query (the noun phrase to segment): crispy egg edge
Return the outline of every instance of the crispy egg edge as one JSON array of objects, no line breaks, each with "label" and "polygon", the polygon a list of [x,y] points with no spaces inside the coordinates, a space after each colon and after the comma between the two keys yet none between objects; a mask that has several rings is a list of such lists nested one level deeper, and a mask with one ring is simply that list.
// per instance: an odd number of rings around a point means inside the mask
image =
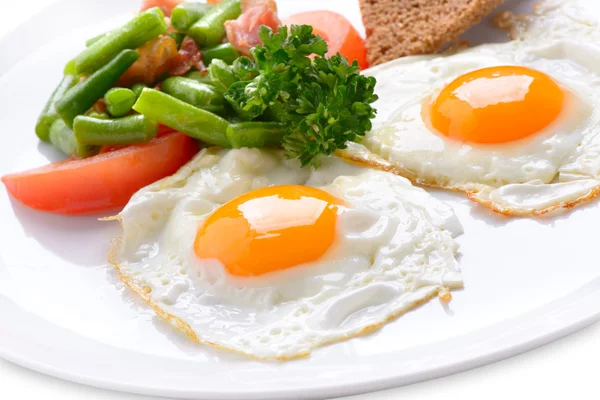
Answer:
[{"label": "crispy egg edge", "polygon": [[[127,275],[123,273],[118,261],[121,248],[123,241],[123,237],[114,237],[111,242],[108,253],[108,262],[117,270],[120,281],[147,303],[159,317],[196,343],[242,355],[258,361],[286,361],[308,357],[314,349],[358,337],[370,334],[380,329],[386,324],[396,319],[422,305],[427,303],[437,296],[442,303],[449,303],[452,299],[451,288],[443,286],[433,287],[431,292],[421,299],[409,303],[403,310],[387,317],[384,321],[366,326],[356,333],[339,338],[323,342],[306,352],[291,356],[280,356],[271,358],[261,357],[212,342],[206,340],[198,336],[187,322],[163,309],[150,296],[151,291],[150,287],[140,287]],[[189,162],[182,167],[173,175],[166,178],[161,184],[161,189],[177,185],[196,171],[191,164],[198,164],[200,159],[206,155],[212,155],[219,147],[204,149]],[[123,229],[122,218],[118,215],[99,218],[100,221],[118,221]],[[343,160],[356,164],[365,165],[359,161],[355,161],[337,154]],[[386,169],[382,167],[372,166],[377,169],[388,172],[393,172]]]},{"label": "crispy egg edge", "polygon": [[[574,200],[565,202],[542,209],[534,209],[530,211],[525,211],[499,205],[491,200],[479,195],[486,190],[493,190],[493,187],[481,184],[470,186],[453,186],[434,180],[425,180],[408,170],[390,163],[386,160],[372,153],[361,157],[348,153],[347,150],[339,150],[335,153],[341,158],[349,162],[392,173],[408,179],[414,184],[425,187],[448,190],[465,193],[468,199],[485,207],[498,214],[508,217],[541,217],[562,210],[570,210],[582,203],[590,201],[600,194],[600,187],[591,190],[586,194]],[[510,40],[518,40],[522,38],[520,34],[525,24],[530,23],[532,19],[541,15],[540,9],[543,8],[543,1],[535,2],[530,13],[515,14],[511,11],[500,11],[492,19],[493,24],[499,29],[508,31]],[[441,55],[450,55],[461,49],[469,47],[469,42],[463,42],[442,52]]]},{"label": "crispy egg edge", "polygon": [[118,237],[113,239],[109,250],[108,261],[117,271],[121,282],[122,282],[152,308],[155,313],[161,318],[193,341],[201,345],[206,345],[221,350],[223,350],[248,357],[257,361],[288,361],[308,357],[314,349],[325,346],[370,334],[380,329],[386,324],[417,308],[418,307],[427,303],[437,296],[442,303],[449,303],[452,299],[451,288],[440,286],[434,289],[422,299],[414,301],[407,305],[405,309],[398,313],[388,316],[384,321],[369,325],[365,327],[357,333],[323,342],[308,351],[291,356],[280,356],[271,358],[267,357],[260,357],[206,340],[198,336],[187,322],[163,309],[150,297],[151,289],[148,287],[141,287],[135,283],[131,278],[123,273],[117,261],[119,252],[122,244],[122,238]]},{"label": "crispy egg edge", "polygon": [[600,187],[596,187],[586,194],[572,201],[566,201],[541,209],[535,209],[528,211],[508,207],[504,207],[481,195],[486,190],[492,190],[496,188],[481,184],[468,186],[460,185],[454,186],[434,179],[428,180],[419,177],[407,169],[394,165],[380,157],[370,152],[365,152],[361,154],[344,150],[337,150],[336,155],[346,161],[351,163],[368,167],[391,173],[406,178],[416,185],[432,188],[449,190],[459,192],[465,192],[468,199],[485,207],[498,214],[508,217],[540,217],[561,210],[569,210],[580,204],[591,200],[600,194]]}]

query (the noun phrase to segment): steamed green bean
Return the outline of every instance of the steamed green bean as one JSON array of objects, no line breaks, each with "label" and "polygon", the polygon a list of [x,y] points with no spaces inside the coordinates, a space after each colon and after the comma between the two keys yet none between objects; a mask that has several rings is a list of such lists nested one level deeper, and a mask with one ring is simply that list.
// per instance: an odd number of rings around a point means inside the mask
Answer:
[{"label": "steamed green bean", "polygon": [[226,137],[226,131],[229,124],[226,120],[208,111],[193,106],[165,93],[152,89],[144,89],[134,106],[133,109],[143,115],[164,125],[210,144],[226,147],[231,147]]},{"label": "steamed green bean", "polygon": [[71,127],[76,116],[84,114],[89,109],[113,86],[122,75],[137,59],[139,55],[135,50],[124,50],[107,64],[91,75],[71,88],[56,104],[57,113],[63,118],[68,126]]},{"label": "steamed green bean", "polygon": [[211,5],[205,3],[195,2],[188,2],[186,1],[173,8],[171,15],[171,22],[173,27],[179,31],[185,32],[197,21],[207,13],[212,7]]},{"label": "steamed green bean", "polygon": [[78,142],[90,145],[125,145],[137,143],[148,142],[156,136],[158,131],[158,124],[142,115],[135,115],[114,119],[103,119],[86,116],[78,116],[74,122],[74,133]]},{"label": "steamed green bean", "polygon": [[217,113],[223,111],[225,101],[223,95],[210,86],[185,77],[170,77],[163,81],[161,87],[164,92],[180,100],[206,110]]},{"label": "steamed green bean", "polygon": [[56,110],[56,102],[64,96],[66,92],[74,86],[79,81],[75,75],[67,74],[63,78],[58,86],[52,94],[44,107],[39,117],[35,127],[35,131],[40,140],[47,142],[49,141],[50,128],[55,121],[60,118]]},{"label": "steamed green bean", "polygon": [[195,70],[194,70],[185,75],[186,78],[195,80],[195,81],[206,84],[211,85],[212,85],[212,80],[209,75],[208,73],[203,73],[199,71]]},{"label": "steamed green bean", "polygon": [[85,46],[88,47],[89,47],[107,35],[107,32],[100,34],[89,39],[85,42]]},{"label": "steamed green bean", "polygon": [[130,89],[117,87],[118,88],[112,88],[105,93],[104,97],[104,101],[106,105],[108,111],[111,116],[116,117],[120,117],[125,115],[131,111],[132,107],[136,100],[136,96],[134,92]]},{"label": "steamed green bean", "polygon": [[79,142],[75,136],[74,131],[66,125],[66,124],[62,119],[58,119],[52,124],[49,135],[49,140],[55,147],[68,156],[73,156],[79,158],[85,158],[94,155],[98,150],[96,146],[93,146]]},{"label": "steamed green bean", "polygon": [[201,18],[197,21],[188,29],[187,34],[195,40],[200,47],[207,46],[216,46],[225,36],[225,28],[224,24],[228,20],[236,19],[241,13],[241,5],[240,0],[224,0],[212,8]]},{"label": "steamed green bean", "polygon": [[250,122],[243,122],[229,125],[226,132],[228,140],[233,148],[252,147],[275,147],[280,146],[285,132],[283,125],[275,122],[258,122],[252,121]]},{"label": "steamed green bean", "polygon": [[230,43],[224,43],[216,46],[206,48],[202,49],[202,60],[205,65],[209,65],[213,59],[220,59],[227,63],[227,64],[231,64],[240,56],[240,52]]},{"label": "steamed green bean", "polygon": [[143,12],[137,15],[131,20],[121,27],[109,32],[104,36],[93,43],[75,58],[75,70],[78,75],[83,75],[90,74],[106,64],[121,52],[126,49],[134,49],[157,36],[166,32],[168,27],[165,21],[163,13],[158,7],[154,7]]}]

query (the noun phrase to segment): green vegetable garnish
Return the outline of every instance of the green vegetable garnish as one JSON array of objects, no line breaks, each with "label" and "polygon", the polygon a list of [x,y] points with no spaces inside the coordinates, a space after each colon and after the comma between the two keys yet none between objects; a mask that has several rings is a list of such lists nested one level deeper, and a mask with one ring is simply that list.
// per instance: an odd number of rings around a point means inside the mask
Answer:
[{"label": "green vegetable garnish", "polygon": [[108,112],[114,117],[120,117],[124,116],[131,111],[132,107],[136,100],[136,94],[130,89],[118,87],[115,87],[108,90],[104,96],[104,100]]},{"label": "green vegetable garnish", "polygon": [[224,147],[231,147],[226,135],[229,122],[215,114],[187,103],[168,94],[152,89],[144,89],[133,107],[134,110],[150,119],[158,122],[180,132],[209,144],[213,144]]},{"label": "green vegetable garnish", "polygon": [[285,128],[282,145],[287,157],[300,159],[302,166],[319,164],[317,156],[331,154],[338,149],[345,149],[347,141],[355,141],[372,128],[371,119],[375,117],[376,110],[370,105],[378,99],[374,92],[376,78],[360,75],[357,63],[350,64],[340,53],[326,59],[327,45],[322,38],[313,34],[311,25],[292,25],[288,34],[288,28],[282,25],[276,33],[264,25],[260,28],[259,35],[264,44],[254,47],[251,51],[254,62],[242,56],[230,67],[222,63],[212,63],[209,73],[213,79],[221,83],[221,90],[226,89],[225,97],[239,117],[247,121],[256,120],[280,122]]},{"label": "green vegetable garnish", "polygon": [[74,119],[74,134],[78,143],[93,145],[126,145],[147,142],[154,138],[157,134],[158,128],[158,124],[142,115],[138,114],[115,119],[108,119],[86,116],[79,116]]}]

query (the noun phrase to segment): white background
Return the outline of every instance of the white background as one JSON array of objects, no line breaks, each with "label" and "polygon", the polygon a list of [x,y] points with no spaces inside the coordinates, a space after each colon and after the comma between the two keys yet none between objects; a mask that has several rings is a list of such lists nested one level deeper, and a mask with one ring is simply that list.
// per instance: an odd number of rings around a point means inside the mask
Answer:
[{"label": "white background", "polygon": [[[598,358],[600,351],[600,325],[597,324],[570,337],[526,354],[489,366],[468,372],[399,389],[348,398],[354,400],[376,400],[400,397],[413,400],[440,398],[480,399],[484,395],[486,399],[527,398],[537,399],[572,398],[586,399],[597,398]],[[151,398],[123,394],[88,388],[80,385],[68,383],[32,372],[0,360],[0,399],[8,399],[12,400],[58,398],[65,400],[75,399],[98,400],[142,400]],[[16,28],[19,24],[42,8],[51,4],[53,0],[32,0],[9,3],[3,0],[0,16],[0,36]]]}]

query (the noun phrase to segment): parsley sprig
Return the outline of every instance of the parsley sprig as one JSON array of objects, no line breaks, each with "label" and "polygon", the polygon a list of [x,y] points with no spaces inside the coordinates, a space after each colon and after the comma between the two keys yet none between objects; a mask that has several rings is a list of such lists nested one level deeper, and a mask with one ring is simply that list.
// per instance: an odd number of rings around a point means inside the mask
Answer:
[{"label": "parsley sprig", "polygon": [[225,97],[242,120],[276,121],[284,125],[285,131],[282,145],[287,157],[300,159],[302,166],[318,164],[318,156],[331,154],[338,149],[345,149],[347,141],[355,141],[372,128],[371,119],[375,117],[376,110],[370,105],[377,100],[374,90],[376,82],[375,78],[361,75],[357,63],[349,64],[345,57],[338,54],[328,58],[326,41],[312,33],[312,27],[307,25],[292,25],[290,29],[284,26],[280,27],[276,33],[265,25],[260,28],[259,35],[264,44],[254,47],[251,51],[253,60],[243,57],[237,60],[232,67],[233,82],[228,85]]}]

